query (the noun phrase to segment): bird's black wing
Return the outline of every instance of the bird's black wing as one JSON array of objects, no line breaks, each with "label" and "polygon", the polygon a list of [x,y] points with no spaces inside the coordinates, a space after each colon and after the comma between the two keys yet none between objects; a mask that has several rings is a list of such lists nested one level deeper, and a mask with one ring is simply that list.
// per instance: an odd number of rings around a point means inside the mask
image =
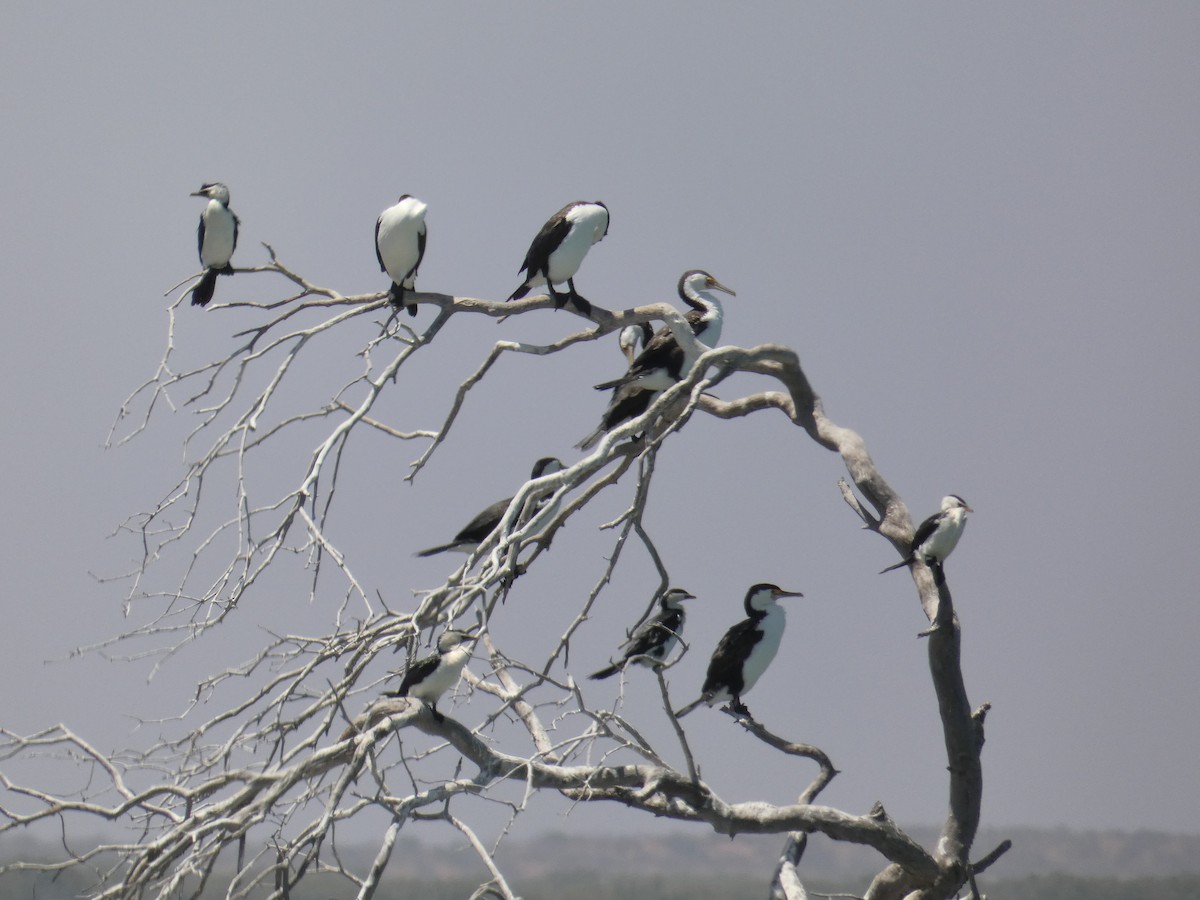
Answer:
[{"label": "bird's black wing", "polygon": [[205,222],[202,214],[199,221],[197,232],[198,242],[198,253],[202,265],[204,265],[203,258],[203,253],[205,234]]},{"label": "bird's black wing", "polygon": [[682,370],[683,352],[668,326],[663,326],[647,343],[631,364],[624,375],[614,380],[594,385],[596,390],[604,390],[618,387],[656,369],[664,369],[674,377]]},{"label": "bird's black wing", "polygon": [[411,664],[406,671],[399,687],[395,692],[389,692],[388,696],[407,696],[409,690],[429,677],[436,670],[441,657],[436,653],[418,659]]},{"label": "bird's black wing", "polygon": [[910,556],[916,553],[917,549],[936,531],[943,515],[939,512],[926,518],[917,528],[910,546]]},{"label": "bird's black wing", "polygon": [[626,660],[638,656],[651,655],[674,637],[677,637],[682,625],[683,617],[682,610],[669,609],[661,612],[638,627],[624,646]]},{"label": "bird's black wing", "polygon": [[723,687],[727,687],[735,696],[739,696],[744,685],[742,667],[743,663],[749,656],[754,646],[762,640],[763,633],[754,619],[745,619],[729,629],[718,644],[708,667],[702,693],[708,695]]},{"label": "bird's black wing", "polygon": [[566,213],[573,204],[569,204],[549,219],[538,232],[530,246],[520,270],[530,276],[546,270],[550,253],[560,244],[572,227],[570,222],[566,219]]},{"label": "bird's black wing", "polygon": [[496,502],[480,512],[461,530],[455,536],[455,542],[464,542],[468,541],[479,542],[486,538],[497,526],[514,498],[510,497]]},{"label": "bird's black wing", "polygon": [[231,256],[236,249],[239,235],[240,223],[239,217],[230,210],[230,214],[233,220],[233,238],[231,250]]},{"label": "bird's black wing", "polygon": [[375,228],[375,246],[377,259],[379,263],[381,272],[386,272],[386,268],[379,245],[379,233],[381,228],[382,218],[382,214],[377,220]]},{"label": "bird's black wing", "polygon": [[418,235],[418,258],[411,271],[409,276],[415,276],[423,259],[426,247],[427,233],[427,227],[422,223],[422,227]]}]

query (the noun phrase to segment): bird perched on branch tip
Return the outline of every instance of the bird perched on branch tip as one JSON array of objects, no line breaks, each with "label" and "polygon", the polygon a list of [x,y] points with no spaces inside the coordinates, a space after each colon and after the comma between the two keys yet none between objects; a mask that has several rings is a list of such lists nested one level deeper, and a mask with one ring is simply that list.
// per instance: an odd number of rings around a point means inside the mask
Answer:
[{"label": "bird perched on branch tip", "polygon": [[189,195],[207,198],[208,202],[201,214],[198,227],[198,246],[200,262],[204,269],[202,276],[191,292],[191,304],[204,307],[211,301],[218,275],[234,275],[230,261],[237,244],[240,221],[229,207],[230,195],[228,187],[223,182],[204,183],[201,188]]}]

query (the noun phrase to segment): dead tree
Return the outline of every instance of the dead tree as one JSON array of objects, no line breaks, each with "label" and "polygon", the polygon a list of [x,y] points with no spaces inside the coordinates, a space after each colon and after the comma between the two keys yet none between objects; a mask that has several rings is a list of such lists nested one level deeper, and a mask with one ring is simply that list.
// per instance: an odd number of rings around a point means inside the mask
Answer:
[{"label": "dead tree", "polygon": [[[109,441],[152,440],[164,405],[193,413],[181,476],[155,507],[125,524],[143,549],[126,587],[125,606],[137,625],[97,648],[149,644],[161,667],[187,644],[216,640],[216,626],[249,612],[282,570],[299,571],[312,599],[340,598],[326,630],[310,636],[279,621],[251,658],[205,677],[181,718],[182,728],[155,744],[118,754],[103,752],[63,724],[27,736],[3,730],[0,765],[38,756],[89,772],[86,787],[69,793],[1,775],[0,835],[49,821],[66,831],[103,820],[121,827],[120,837],[38,868],[91,868],[99,898],[194,897],[230,868],[227,897],[286,896],[299,881],[318,872],[344,879],[360,899],[374,896],[401,830],[431,818],[450,823],[477,852],[486,875],[479,895],[513,898],[515,893],[460,809],[466,798],[496,799],[517,818],[532,793],[551,790],[582,804],[608,800],[667,819],[704,823],[719,834],[773,833],[785,839],[770,895],[791,900],[805,896],[799,864],[809,834],[867,845],[881,856],[881,870],[865,892],[870,899],[955,897],[1007,847],[970,861],[980,813],[985,706],[971,710],[959,665],[960,630],[949,588],[920,563],[911,568],[915,595],[930,624],[925,636],[946,746],[949,810],[937,846],[922,848],[881,807],[856,815],[816,803],[837,770],[821,749],[778,736],[734,713],[747,732],[780,752],[808,760],[816,770],[800,795],[765,804],[721,796],[701,778],[684,726],[673,717],[666,670],[657,670],[662,714],[675,737],[672,746],[654,746],[619,709],[593,706],[573,676],[568,651],[633,538],[656,561],[665,590],[670,578],[642,521],[658,452],[667,440],[687,440],[685,425],[697,414],[729,419],[775,410],[846,464],[842,495],[863,524],[903,552],[914,531],[907,508],[876,468],[860,435],[828,419],[793,350],[779,345],[705,348],[688,376],[566,468],[521,485],[495,532],[406,609],[391,609],[380,589],[355,575],[356,547],[342,545],[336,524],[347,448],[367,433],[418,450],[404,478],[414,480],[470,409],[469,396],[505,354],[556,355],[640,321],[665,322],[682,342],[695,342],[678,311],[667,304],[558,313],[566,333],[547,345],[500,340],[459,387],[437,428],[407,431],[381,411],[418,354],[437,352],[454,317],[518,318],[553,305],[545,294],[510,303],[433,293],[407,293],[406,300],[436,314],[422,331],[393,315],[385,294],[349,296],[313,284],[283,264],[268,246],[269,263],[239,272],[226,294],[255,273],[290,284],[290,294],[268,302],[215,303],[205,314],[254,318],[210,362],[176,368],[183,295],[170,306],[166,349],[156,373],[123,404]],[[630,504],[596,538],[608,564],[565,631],[536,659],[518,660],[488,631],[562,526],[598,496],[623,482],[632,487]],[[422,638],[450,623],[478,628],[482,637],[444,720],[409,697],[383,697],[383,682]],[[338,853],[338,826],[358,817],[381,823],[374,862],[356,871]],[[296,405],[301,374],[357,352],[362,368],[334,391]],[[769,378],[774,388],[720,401],[710,392],[739,372]],[[504,784],[516,784],[515,800],[499,793]]]}]

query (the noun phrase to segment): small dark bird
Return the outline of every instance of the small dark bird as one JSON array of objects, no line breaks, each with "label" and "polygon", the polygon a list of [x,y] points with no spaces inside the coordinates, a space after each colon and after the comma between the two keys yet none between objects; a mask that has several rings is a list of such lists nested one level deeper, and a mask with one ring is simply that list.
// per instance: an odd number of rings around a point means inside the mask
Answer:
[{"label": "small dark bird", "polygon": [[411,697],[427,702],[436,721],[444,721],[444,717],[436,708],[436,703],[444,693],[456,684],[471,654],[475,636],[462,631],[450,629],[442,633],[437,640],[436,652],[412,662],[407,669],[397,690],[384,693],[389,697]]},{"label": "small dark bird", "polygon": [[[393,283],[389,291],[389,300],[398,310],[403,304],[404,291],[414,289],[417,272],[425,251],[427,232],[425,221],[427,204],[409,194],[403,194],[397,203],[383,211],[377,219],[375,234],[376,255],[382,271],[388,274]],[[417,312],[417,304],[410,304],[406,307],[410,315],[415,316]]]},{"label": "small dark bird", "polygon": [[932,568],[936,584],[944,583],[943,563],[956,546],[967,522],[967,514],[974,511],[959,495],[947,495],[942,499],[940,511],[924,520],[918,527],[910,544],[908,555],[898,563],[881,570],[880,574],[910,565],[919,560],[923,561]]},{"label": "small dark bird", "polygon": [[674,713],[679,719],[704,702],[712,707],[727,701],[732,711],[751,717],[741,698],[753,687],[774,658],[779,648],[785,625],[785,613],[776,601],[784,597],[802,597],[802,593],[788,591],[768,582],[751,586],[744,600],[744,607],[748,617],[728,630],[719,643],[710,661],[700,697]]},{"label": "small dark bird", "polygon": [[240,220],[229,208],[230,192],[224,183],[207,183],[189,196],[207,197],[209,201],[201,215],[198,227],[198,243],[200,263],[205,269],[198,284],[193,288],[191,304],[203,307],[209,303],[214,293],[217,276],[235,274],[230,262],[237,243]]},{"label": "small dark bird", "polygon": [[632,635],[622,646],[622,655],[619,660],[591,675],[591,679],[606,679],[620,671],[631,662],[637,663],[648,667],[663,664],[678,643],[685,621],[685,613],[682,602],[695,597],[683,589],[671,588],[661,597],[659,611],[636,628]]},{"label": "small dark bird", "polygon": [[[471,553],[498,527],[514,497],[509,497],[492,504],[480,512],[462,529],[457,533],[451,542],[421,550],[415,555],[425,557],[448,551]],[[534,465],[530,476],[531,480],[541,476],[561,471],[564,467],[561,461],[552,457],[545,457],[538,460]],[[543,498],[530,515],[540,510],[548,498]]]},{"label": "small dark bird", "polygon": [[[577,309],[586,314],[591,306],[575,289],[573,279],[591,246],[604,238],[609,226],[609,211],[603,202],[576,201],[566,205],[547,221],[532,241],[520,271],[526,273],[526,279],[509,297],[510,302],[525,296],[535,287],[544,283],[557,308],[562,309],[569,300],[574,302]],[[564,296],[556,292],[553,285],[566,281],[569,292]]]},{"label": "small dark bird", "polygon": [[[621,424],[643,414],[658,392],[644,390],[637,387],[623,387],[616,389],[598,427],[575,445],[576,449],[586,451],[596,444],[604,434]],[[641,349],[650,341],[654,333],[652,326],[647,321],[634,325],[626,326],[619,334],[618,342],[627,364],[631,365]]]}]

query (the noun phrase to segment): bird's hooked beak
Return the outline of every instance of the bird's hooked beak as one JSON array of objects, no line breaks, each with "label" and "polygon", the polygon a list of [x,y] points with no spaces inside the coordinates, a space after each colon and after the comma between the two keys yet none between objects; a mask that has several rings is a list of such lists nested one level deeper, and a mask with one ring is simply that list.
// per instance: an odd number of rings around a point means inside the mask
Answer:
[{"label": "bird's hooked beak", "polygon": [[772,591],[774,599],[778,600],[778,599],[786,597],[801,597],[805,596],[801,592],[795,591],[790,591],[782,589],[776,589]]},{"label": "bird's hooked beak", "polygon": [[736,292],[730,288],[722,284],[715,279],[710,277],[706,285],[706,289],[711,290],[716,290],[724,292],[732,296],[736,296]]},{"label": "bird's hooked beak", "polygon": [[204,197],[208,197],[207,191],[202,190],[198,190],[189,194],[189,196]]}]

